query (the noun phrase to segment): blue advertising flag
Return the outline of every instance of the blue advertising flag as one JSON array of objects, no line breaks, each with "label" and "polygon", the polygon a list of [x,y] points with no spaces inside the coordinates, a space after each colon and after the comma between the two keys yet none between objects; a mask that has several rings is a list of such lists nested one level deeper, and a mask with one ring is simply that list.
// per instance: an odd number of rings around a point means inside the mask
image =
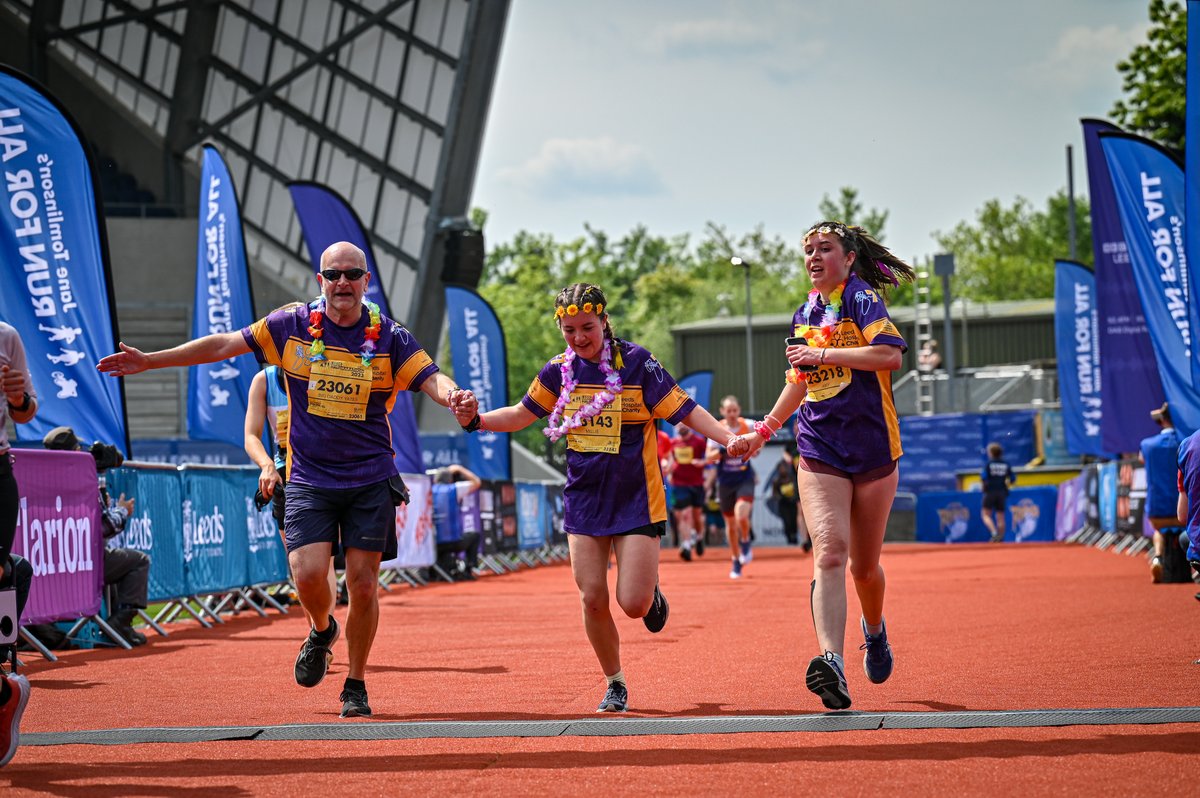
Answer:
[{"label": "blue advertising flag", "polygon": [[342,196],[329,187],[309,181],[294,181],[287,184],[301,224],[303,237],[315,270],[319,270],[320,258],[325,249],[333,243],[348,241],[364,251],[368,270],[371,275],[364,298],[377,304],[384,315],[393,317],[364,227],[354,210]]},{"label": "blue advertising flag", "polygon": [[1101,375],[1101,393],[1104,406],[1123,409],[1121,413],[1107,413],[1101,420],[1101,446],[1107,452],[1137,451],[1140,440],[1158,430],[1148,413],[1163,403],[1163,391],[1145,318],[1139,300],[1108,167],[1098,138],[1101,132],[1118,132],[1118,128],[1104,121],[1085,118],[1082,122],[1086,156],[1092,224]]},{"label": "blue advertising flag", "polygon": [[[369,239],[359,218],[348,202],[332,189],[320,184],[304,181],[293,181],[288,186],[314,270],[319,273],[321,254],[332,244],[343,241],[350,242],[363,251],[370,276],[364,298],[377,304],[383,315],[393,318],[376,264]],[[400,473],[424,473],[416,419],[411,397],[407,392],[399,392],[389,417],[396,466]]]},{"label": "blue advertising flag", "polygon": [[[508,405],[506,344],[500,324],[491,306],[473,290],[459,286],[447,286],[445,290],[447,317],[454,374],[459,385],[473,392],[478,401],[480,413]],[[510,434],[480,430],[467,438],[470,467],[481,479],[506,480],[511,478]]]},{"label": "blue advertising flag", "polygon": [[[1185,99],[1185,172],[1188,176],[1186,192],[1186,206],[1185,243],[1189,263],[1197,263],[1200,256],[1200,0],[1187,0],[1186,94]],[[1194,310],[1200,311],[1200,287],[1194,279],[1189,284],[1189,300]],[[1194,358],[1192,364],[1193,385],[1200,386],[1200,358]]]},{"label": "blue advertising flag", "polygon": [[[1159,375],[1177,427],[1189,433],[1200,428],[1200,398],[1192,383],[1193,334],[1196,330],[1195,309],[1188,297],[1189,271],[1183,244],[1185,180],[1181,163],[1163,147],[1143,137],[1122,133],[1103,133],[1099,138],[1108,164],[1138,292],[1157,359]],[[1122,417],[1132,419],[1137,411],[1122,407]]]},{"label": "blue advertising flag", "polygon": [[81,440],[111,442],[129,451],[122,380],[109,378],[96,370],[95,362],[116,349],[117,331],[109,261],[93,169],[76,124],[53,98],[24,75],[0,64],[0,166],[5,175],[0,211],[0,274],[6,274],[0,297],[0,318],[19,331],[26,351],[29,376],[41,400],[37,417],[15,428],[19,441],[39,441],[52,427],[70,425]]},{"label": "blue advertising flag", "polygon": [[[238,331],[255,321],[248,265],[246,259],[239,206],[233,181],[219,152],[210,145],[204,145],[200,188],[197,257],[192,333],[193,340],[212,334]],[[240,447],[244,444],[243,429],[249,387],[258,367],[252,354],[244,354],[224,361],[189,367],[188,434],[193,439],[223,441]]]},{"label": "blue advertising flag", "polygon": [[1090,268],[1074,261],[1057,260],[1055,276],[1055,332],[1059,387],[1066,447],[1070,454],[1104,456],[1100,435],[1103,413],[1097,309],[1095,299],[1095,278]]}]

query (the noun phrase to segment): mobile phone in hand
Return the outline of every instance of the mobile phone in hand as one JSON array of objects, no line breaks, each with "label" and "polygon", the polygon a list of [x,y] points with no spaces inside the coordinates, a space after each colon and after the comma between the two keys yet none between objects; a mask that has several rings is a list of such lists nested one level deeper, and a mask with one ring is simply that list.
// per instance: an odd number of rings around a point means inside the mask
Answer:
[{"label": "mobile phone in hand", "polygon": [[[807,346],[808,344],[807,340],[802,337],[788,337],[785,342],[789,346]],[[818,367],[814,365],[796,367],[798,371],[803,371],[807,372],[817,370]]]}]

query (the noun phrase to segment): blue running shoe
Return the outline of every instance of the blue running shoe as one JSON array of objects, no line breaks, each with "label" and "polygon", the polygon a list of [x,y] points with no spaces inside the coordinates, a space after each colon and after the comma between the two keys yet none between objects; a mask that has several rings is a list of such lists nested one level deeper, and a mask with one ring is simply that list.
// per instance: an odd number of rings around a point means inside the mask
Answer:
[{"label": "blue running shoe", "polygon": [[865,642],[859,649],[866,652],[864,659],[864,670],[871,683],[880,684],[886,681],[892,673],[894,662],[891,648],[887,640],[886,625],[881,622],[883,628],[879,635],[874,636],[867,633],[867,626],[864,618],[861,621]]},{"label": "blue running shoe", "polygon": [[806,685],[809,690],[821,698],[825,707],[832,710],[844,710],[852,706],[844,671],[832,652],[826,651],[824,655],[816,657],[811,660],[806,673]]},{"label": "blue running shoe", "polygon": [[732,559],[732,564],[731,571],[729,575],[730,579],[739,579],[742,574],[742,560],[736,557]]},{"label": "blue running shoe", "polygon": [[627,708],[628,695],[626,683],[617,680],[609,685],[603,699],[598,706],[596,712],[626,712]]},{"label": "blue running shoe", "polygon": [[753,558],[751,541],[747,540],[745,541],[741,541],[740,545],[741,553],[741,559],[744,564],[751,562]]}]

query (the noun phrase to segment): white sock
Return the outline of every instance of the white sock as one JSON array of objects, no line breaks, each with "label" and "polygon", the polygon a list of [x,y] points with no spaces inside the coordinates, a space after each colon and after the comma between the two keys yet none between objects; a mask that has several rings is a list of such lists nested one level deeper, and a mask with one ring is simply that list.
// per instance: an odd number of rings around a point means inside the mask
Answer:
[{"label": "white sock", "polygon": [[866,630],[866,633],[872,636],[877,636],[883,632],[884,627],[882,619],[880,625],[873,625],[865,622],[865,618],[863,618]]},{"label": "white sock", "polygon": [[693,545],[693,541],[690,539],[683,542],[682,548],[686,550],[690,550]]},{"label": "white sock", "polygon": [[625,678],[622,670],[611,676],[606,676],[607,681],[610,686],[615,682],[619,682],[625,685]]}]

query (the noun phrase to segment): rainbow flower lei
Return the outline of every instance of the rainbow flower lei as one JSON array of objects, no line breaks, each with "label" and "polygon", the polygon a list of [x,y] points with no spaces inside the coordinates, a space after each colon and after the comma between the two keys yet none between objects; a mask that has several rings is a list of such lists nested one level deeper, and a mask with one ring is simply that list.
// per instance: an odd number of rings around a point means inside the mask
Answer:
[{"label": "rainbow flower lei", "polygon": [[[833,331],[841,317],[842,298],[846,282],[844,280],[831,294],[818,326],[802,325],[796,331],[798,335],[805,338],[810,345],[824,347],[829,345]],[[807,321],[819,298],[819,292],[815,287],[809,293],[805,304],[802,309],[802,317]]]},{"label": "rainbow flower lei", "polygon": [[572,393],[579,384],[573,377],[573,365],[577,354],[569,344],[566,348],[560,370],[562,385],[558,399],[549,418],[548,425],[543,433],[552,441],[557,441],[571,430],[583,425],[587,419],[597,415],[615,399],[623,390],[623,384],[618,370],[612,367],[612,339],[606,337],[601,354],[599,366],[601,371],[605,376],[605,389],[597,392],[591,401],[581,407],[572,417],[564,419],[563,413]]},{"label": "rainbow flower lei", "polygon": [[[323,336],[323,321],[326,311],[326,300],[323,295],[316,300],[316,307],[310,310],[308,331],[313,338],[308,351],[312,361],[326,360]],[[364,332],[364,339],[360,352],[363,367],[369,367],[374,355],[381,328],[381,315],[378,305],[368,300],[364,300],[369,316],[369,323]]]}]

